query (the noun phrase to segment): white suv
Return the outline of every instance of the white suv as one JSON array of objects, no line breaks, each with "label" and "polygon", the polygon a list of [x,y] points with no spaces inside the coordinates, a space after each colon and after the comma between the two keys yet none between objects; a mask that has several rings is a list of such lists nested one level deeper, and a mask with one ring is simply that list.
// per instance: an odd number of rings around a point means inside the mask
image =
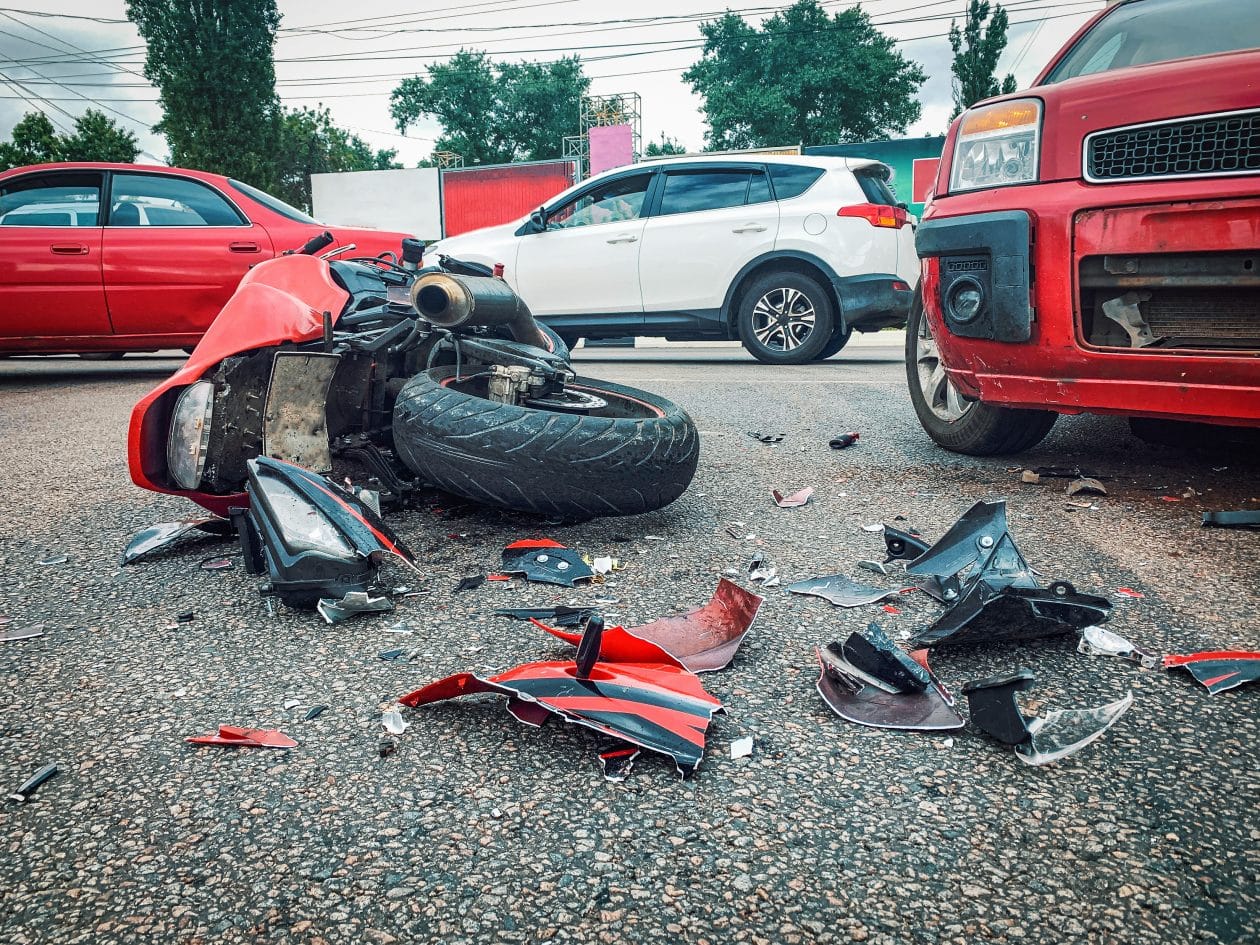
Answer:
[{"label": "white suv", "polygon": [[614,169],[575,185],[523,220],[478,230],[440,241],[430,251],[505,268],[505,277],[539,318],[572,344],[582,337],[661,336],[671,340],[739,340],[760,361],[790,365],[829,357],[844,347],[852,332],[904,325],[919,272],[912,227],[889,187],[890,168],[872,159],[751,155],[676,159]]}]

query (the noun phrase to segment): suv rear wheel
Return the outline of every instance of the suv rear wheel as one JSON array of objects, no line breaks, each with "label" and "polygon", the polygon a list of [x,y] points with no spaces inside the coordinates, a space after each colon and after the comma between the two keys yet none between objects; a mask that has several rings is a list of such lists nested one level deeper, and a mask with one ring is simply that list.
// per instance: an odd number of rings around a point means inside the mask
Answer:
[{"label": "suv rear wheel", "polygon": [[744,347],[758,360],[771,364],[801,364],[819,358],[832,338],[834,319],[834,304],[828,293],[814,278],[787,270],[765,274],[754,279],[742,296],[738,313],[738,332]]},{"label": "suv rear wheel", "polygon": [[910,311],[906,332],[906,366],[911,402],[923,428],[938,445],[955,452],[979,456],[997,455],[1020,452],[1037,444],[1047,435],[1057,419],[1055,412],[1007,408],[966,400],[946,375],[929,322],[924,313],[920,293],[916,292]]}]

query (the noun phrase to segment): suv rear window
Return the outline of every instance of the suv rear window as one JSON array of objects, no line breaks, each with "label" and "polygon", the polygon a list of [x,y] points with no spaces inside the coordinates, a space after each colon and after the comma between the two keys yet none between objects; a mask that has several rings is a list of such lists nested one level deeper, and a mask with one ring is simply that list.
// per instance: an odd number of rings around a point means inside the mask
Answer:
[{"label": "suv rear window", "polygon": [[785,200],[801,195],[813,185],[825,172],[823,168],[786,164],[769,164],[768,168],[774,187],[776,200]]},{"label": "suv rear window", "polygon": [[898,202],[897,197],[886,181],[886,171],[879,167],[868,167],[855,170],[855,176],[867,200],[873,204],[896,206]]},{"label": "suv rear window", "polygon": [[1045,80],[1046,84],[1127,67],[1152,64],[1171,60],[1260,47],[1260,18],[1254,4],[1237,0],[1136,0],[1114,9],[1072,47]]}]

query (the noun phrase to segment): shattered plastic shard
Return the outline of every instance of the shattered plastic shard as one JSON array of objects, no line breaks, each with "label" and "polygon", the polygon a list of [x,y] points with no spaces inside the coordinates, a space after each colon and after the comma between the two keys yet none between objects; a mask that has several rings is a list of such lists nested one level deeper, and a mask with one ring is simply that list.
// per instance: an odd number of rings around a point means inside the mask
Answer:
[{"label": "shattered plastic shard", "polygon": [[1159,661],[1155,655],[1134,645],[1122,636],[1098,626],[1088,626],[1082,629],[1077,651],[1083,654],[1094,656],[1114,656],[1147,668],[1155,668]]},{"label": "shattered plastic shard", "polygon": [[56,764],[51,763],[41,767],[29,778],[18,787],[14,792],[7,795],[7,799],[19,803],[23,803],[29,799],[37,789],[57,774],[59,769]]},{"label": "shattered plastic shard", "polygon": [[392,735],[402,735],[409,726],[409,725],[403,718],[400,712],[396,709],[386,710],[382,715],[382,725],[387,732]]},{"label": "shattered plastic shard", "polygon": [[[721,703],[706,692],[696,675],[671,665],[596,662],[589,667],[588,678],[579,678],[579,668],[575,660],[528,663],[486,679],[467,672],[439,680],[401,698],[402,704],[413,707],[481,692],[497,693],[509,698],[509,712],[529,724],[540,724],[542,709],[566,721],[671,757],[683,778],[692,774],[703,756],[705,733],[714,713],[721,710]],[[520,710],[529,707],[523,718]]]},{"label": "shattered plastic shard", "polygon": [[553,608],[528,608],[500,609],[493,612],[497,616],[502,616],[525,621],[541,621],[556,627],[582,627],[596,611],[590,607],[578,607],[558,606]]},{"label": "shattered plastic shard", "polygon": [[1030,688],[1036,679],[1031,669],[1021,668],[1010,674],[970,681],[961,688],[968,701],[971,721],[984,732],[1004,744],[1017,745],[1027,741],[1031,736],[1025,717],[1020,713],[1014,693]]},{"label": "shattered plastic shard", "polygon": [[487,580],[487,576],[485,574],[462,577],[451,593],[457,593],[476,589],[484,584]]},{"label": "shattered plastic shard", "polygon": [[746,431],[747,435],[763,443],[770,444],[776,444],[783,441],[786,434],[782,433],[764,433],[753,431]]},{"label": "shattered plastic shard", "polygon": [[0,642],[14,642],[41,637],[45,632],[45,623],[36,624],[20,629],[13,629],[0,631]]},{"label": "shattered plastic shard", "polygon": [[943,578],[955,575],[967,567],[990,555],[991,551],[1008,531],[1005,501],[986,502],[981,500],[960,517],[941,539],[906,567],[909,573],[936,575]]},{"label": "shattered plastic shard", "polygon": [[786,586],[787,591],[797,594],[821,597],[838,606],[849,608],[877,602],[900,593],[904,588],[881,588],[857,582],[843,575],[838,574],[800,581]]},{"label": "shattered plastic shard", "polygon": [[252,729],[220,724],[217,734],[211,735],[190,737],[185,740],[189,743],[200,745],[212,745],[230,747],[258,747],[284,749],[297,747],[298,743],[278,730]]},{"label": "shattered plastic shard", "polygon": [[[600,658],[606,662],[647,663],[659,662],[677,666],[694,673],[720,670],[729,665],[745,636],[752,626],[764,598],[722,577],[711,600],[703,606],[682,615],[662,618],[641,626],[629,628],[614,626],[603,630],[600,647]],[[573,645],[579,644],[581,634],[561,630],[535,620],[540,628]]]},{"label": "shattered plastic shard", "polygon": [[574,587],[578,581],[591,580],[595,574],[575,551],[549,539],[519,541],[509,545],[502,551],[502,569],[504,573],[522,575],[532,581]]},{"label": "shattered plastic shard", "polygon": [[1165,655],[1163,663],[1165,668],[1184,668],[1213,695],[1260,679],[1260,651],[1208,651],[1186,655]]},{"label": "shattered plastic shard", "polygon": [[883,530],[887,553],[886,564],[895,560],[916,560],[929,550],[928,544],[918,535],[914,533],[900,530],[885,524]]},{"label": "shattered plastic shard", "polygon": [[195,532],[201,532],[203,537],[210,536],[220,540],[235,537],[235,528],[230,520],[214,517],[202,517],[173,522],[161,523],[146,528],[137,533],[128,544],[122,555],[121,564],[125,566],[170,546],[185,536]]},{"label": "shattered plastic shard", "polygon": [[1016,586],[997,587],[980,576],[969,583],[963,597],[930,626],[916,634],[913,640],[914,645],[936,647],[952,645],[1018,641],[1078,633],[1086,626],[1107,621],[1111,608],[1110,602],[1101,597],[1080,593],[1068,582],[1056,582],[1045,589]]},{"label": "shattered plastic shard", "polygon": [[1076,753],[1102,736],[1133,704],[1133,696],[1130,691],[1125,697],[1095,709],[1075,710],[1054,710],[1028,723],[1031,738],[1028,742],[1015,746],[1015,752],[1021,761],[1034,766],[1049,764]]},{"label": "shattered plastic shard", "polygon": [[816,650],[820,665],[817,690],[830,708],[841,718],[855,723],[878,728],[923,731],[955,731],[965,726],[963,720],[954,709],[948,692],[928,670],[926,651],[911,654],[929,674],[932,683],[924,690],[917,692],[894,692],[879,682],[862,678],[860,671],[845,659],[842,645],[834,642]]},{"label": "shattered plastic shard", "polygon": [[753,736],[749,735],[735,740],[730,743],[730,756],[732,760],[736,760],[745,757],[751,756],[753,749]]},{"label": "shattered plastic shard", "polygon": [[394,605],[389,598],[382,596],[374,596],[362,591],[352,591],[339,601],[325,598],[318,601],[317,610],[329,624],[337,624],[360,614],[390,612],[394,610]]},{"label": "shattered plastic shard", "polygon": [[853,632],[841,647],[841,654],[863,679],[883,685],[898,693],[922,692],[930,685],[931,679],[927,670],[913,659],[887,636],[878,623],[871,622],[864,633]]},{"label": "shattered plastic shard", "polygon": [[627,745],[605,751],[599,755],[605,779],[616,783],[625,781],[631,772],[635,761],[641,752],[638,747]]},{"label": "shattered plastic shard", "polygon": [[1069,483],[1066,489],[1066,493],[1069,497],[1081,494],[1087,494],[1108,495],[1107,490],[1098,480],[1090,478],[1080,478]]},{"label": "shattered plastic shard", "polygon": [[779,490],[772,490],[772,495],[777,505],[781,508],[789,508],[802,506],[808,503],[814,492],[813,487],[807,487],[788,496],[784,496]]}]

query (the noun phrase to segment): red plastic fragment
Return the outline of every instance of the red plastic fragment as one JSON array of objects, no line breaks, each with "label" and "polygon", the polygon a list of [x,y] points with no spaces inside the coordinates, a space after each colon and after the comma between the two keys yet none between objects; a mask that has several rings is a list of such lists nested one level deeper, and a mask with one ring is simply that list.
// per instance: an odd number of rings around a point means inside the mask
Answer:
[{"label": "red plastic fragment", "polygon": [[1144,594],[1140,592],[1127,587],[1120,587],[1115,591],[1120,595],[1131,598],[1144,598]]},{"label": "red plastic fragment", "polygon": [[789,508],[802,506],[808,503],[814,492],[813,487],[807,487],[785,497],[778,489],[772,490],[772,496],[777,505],[781,508]]},{"label": "red plastic fragment", "polygon": [[253,729],[227,725],[220,725],[217,734],[190,737],[185,740],[189,743],[200,745],[213,745],[231,747],[256,747],[286,749],[297,747],[299,743],[278,730]]},{"label": "red plastic fragment", "polygon": [[513,576],[506,574],[497,573],[493,574],[487,575],[487,580],[490,581],[503,582],[511,580]]},{"label": "red plastic fragment", "polygon": [[899,615],[903,612],[892,604],[886,604],[881,608],[884,612],[895,615]]},{"label": "red plastic fragment", "polygon": [[530,540],[522,540],[514,542],[506,546],[506,549],[547,548],[565,548],[565,546],[553,540],[547,539],[534,539]]}]

